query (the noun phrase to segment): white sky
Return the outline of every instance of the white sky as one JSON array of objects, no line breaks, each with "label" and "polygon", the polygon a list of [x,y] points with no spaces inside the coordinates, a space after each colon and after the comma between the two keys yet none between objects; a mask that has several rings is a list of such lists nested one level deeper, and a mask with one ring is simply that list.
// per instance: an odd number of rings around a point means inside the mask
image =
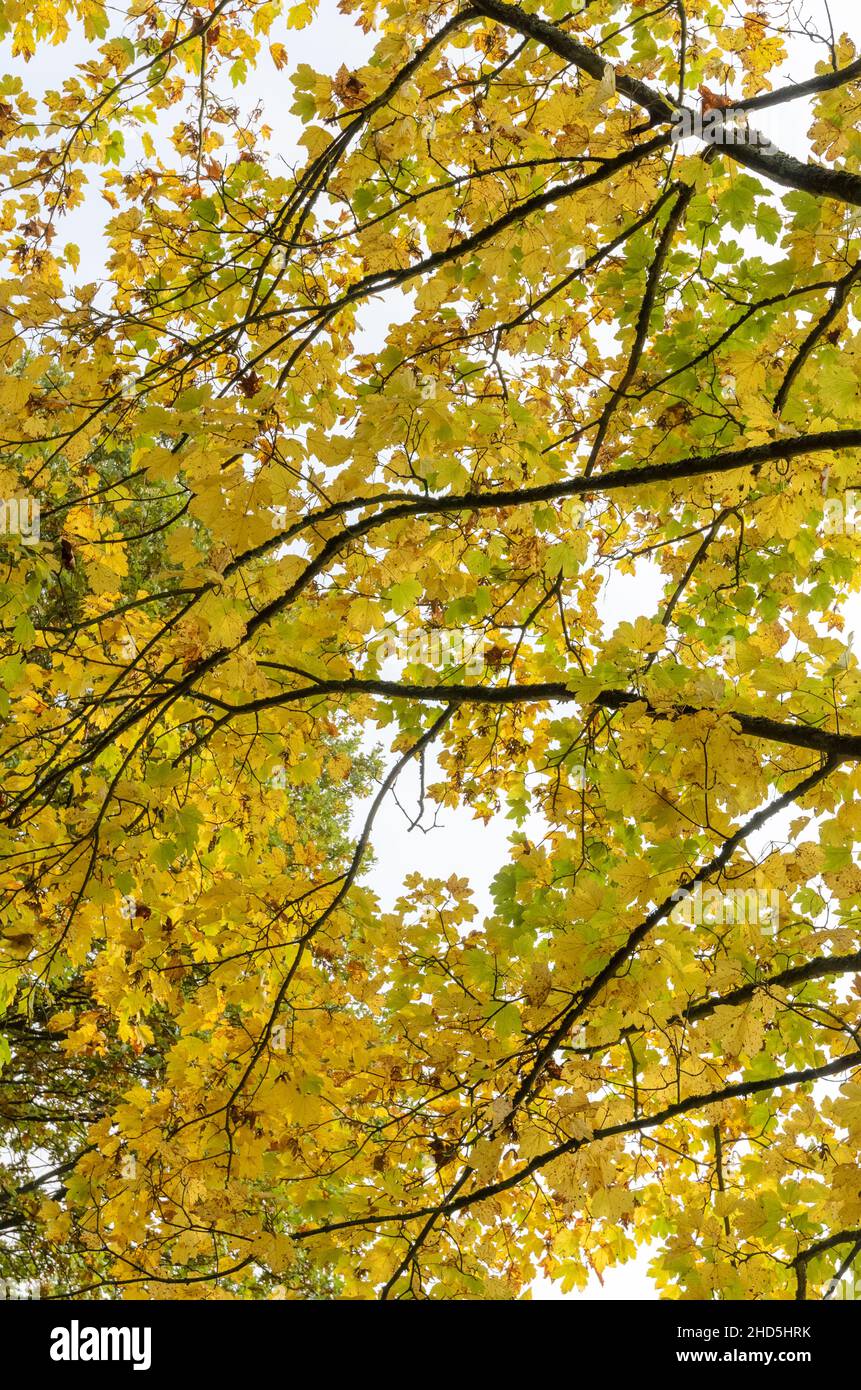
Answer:
[{"label": "white sky", "polygon": [[[387,909],[400,893],[404,875],[413,872],[445,878],[454,873],[470,880],[480,913],[490,908],[489,884],[510,855],[507,842],[514,825],[500,816],[486,825],[464,810],[438,812],[439,825],[429,833],[409,832],[405,816],[390,799],[379,814],[373,839],[376,861],[369,880]],[[305,30],[271,34],[288,48],[291,70],[301,61],[332,75],[342,63],[352,69],[364,63],[373,48],[376,36],[363,34],[352,18],[339,13],[336,0],[321,0],[316,20]],[[236,90],[235,99],[246,106],[259,101],[273,133],[271,144],[291,165],[302,161],[297,141],[303,126],[288,112],[294,98],[287,69],[279,73],[265,50],[248,87]],[[656,565],[641,561],[635,576],[615,576],[604,591],[602,616],[608,633],[620,622],[659,613],[662,583]],[[603,1286],[594,1275],[584,1293],[564,1295],[548,1280],[539,1280],[534,1287],[534,1298],[651,1299],[658,1297],[646,1269],[652,1254],[643,1249],[637,1259],[603,1273]],[[8,45],[0,45],[0,69],[20,74],[33,97],[60,86],[87,49],[80,34],[74,32],[70,41],[55,48],[42,48],[29,64],[10,58]],[[74,241],[81,249],[79,281],[102,279],[105,250],[101,230],[109,210],[97,196],[62,221],[58,242]],[[806,159],[808,153],[809,102],[799,101],[777,109],[757,112],[754,124],[784,150]],[[408,311],[407,303],[369,304],[362,321],[362,351],[384,342],[389,322]],[[798,82],[810,76],[826,50],[801,38],[794,42],[782,77]],[[849,32],[858,44],[861,35],[860,0],[828,0],[835,33]],[[417,776],[407,772],[397,787],[400,801],[414,812]],[[825,0],[807,0],[798,7],[826,33]],[[855,597],[850,605],[856,631],[861,629],[861,600]],[[134,162],[140,149],[129,139],[126,164]],[[541,835],[540,825],[528,823],[520,829]],[[357,808],[356,825],[362,824],[362,808]]]}]

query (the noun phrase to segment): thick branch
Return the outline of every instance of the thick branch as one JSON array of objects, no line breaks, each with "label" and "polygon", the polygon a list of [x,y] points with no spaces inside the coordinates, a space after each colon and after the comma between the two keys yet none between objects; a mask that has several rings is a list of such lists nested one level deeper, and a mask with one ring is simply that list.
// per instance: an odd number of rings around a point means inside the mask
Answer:
[{"label": "thick branch", "polygon": [[[658,711],[638,693],[618,690],[604,691],[586,701],[563,682],[539,682],[505,686],[453,685],[423,685],[362,678],[327,679],[310,677],[310,684],[255,699],[240,705],[230,705],[213,697],[210,702],[228,710],[225,721],[238,715],[247,715],[302,700],[328,695],[367,695],[426,702],[504,706],[528,703],[561,702],[587,703],[603,708],[616,710],[641,704],[643,713],[656,720],[711,713],[733,720],[747,736],[808,749],[840,761],[861,760],[861,734],[847,734],[798,723],[791,723],[732,710],[714,711],[683,703]],[[281,663],[261,661],[262,668],[281,669]],[[209,698],[202,692],[196,692],[201,699]]]},{"label": "thick branch", "polygon": [[[447,1205],[443,1214],[451,1214],[518,1186],[525,1180],[560,1157],[607,1138],[649,1131],[682,1115],[733,1099],[738,1099],[816,1081],[861,1066],[861,1052],[855,1051],[821,1066],[782,1074],[778,1076],[738,1082],[714,1091],[690,1096],[653,1114],[596,1129],[590,1137],[569,1140],[537,1156],[505,1178],[454,1198]],[[303,1240],[337,1231],[423,1219],[440,1211],[439,1206],[428,1206],[409,1212],[393,1212],[356,1217],[294,1232],[294,1239]],[[837,1244],[837,1238],[832,1238],[830,1243]]]},{"label": "thick branch", "polygon": [[[750,143],[733,143],[721,147],[722,153],[760,174],[781,185],[861,206],[861,176],[848,172],[801,161],[783,152]],[[607,65],[604,60],[561,28],[502,0],[474,0],[472,9],[542,43],[546,48],[600,81]],[[671,98],[666,98],[642,82],[617,71],[615,76],[616,90],[648,112],[653,123],[675,121],[680,109]],[[844,71],[844,82],[856,75],[854,64]],[[835,80],[828,85],[840,85]]]}]

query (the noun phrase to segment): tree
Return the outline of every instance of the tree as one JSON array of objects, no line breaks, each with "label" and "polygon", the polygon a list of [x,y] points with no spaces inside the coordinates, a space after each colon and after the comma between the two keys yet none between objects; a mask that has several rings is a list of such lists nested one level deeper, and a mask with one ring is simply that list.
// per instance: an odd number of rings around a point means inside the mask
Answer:
[{"label": "tree", "polygon": [[[292,170],[231,92],[269,61],[286,70],[290,29],[326,21],[314,8],[228,0],[114,11],[84,0],[17,23],[11,41],[23,56],[83,25],[89,57],[38,113],[20,80],[3,80],[3,465],[6,496],[39,498],[42,536],[7,535],[3,589],[3,865],[4,1144],[14,1147],[6,1206],[67,1293],[202,1296],[515,1297],[541,1269],[571,1288],[656,1240],[655,1279],[666,1297],[825,1297],[861,1252],[859,926],[859,676],[843,609],[857,581],[859,138],[853,124],[861,66],[850,37],[809,27],[809,71],[783,76],[793,20],[783,3],[558,4],[341,2],[376,39],[368,64],[327,77],[302,64],[291,75],[304,150]],[[394,911],[383,911],[364,875],[381,801],[418,770],[422,801],[516,823],[488,919],[479,921],[467,881],[407,876]],[[659,611],[603,631],[600,588],[649,556],[665,584]],[[58,244],[63,214],[107,204],[108,281],[76,283],[77,248]],[[344,846],[346,799],[368,781],[352,760],[362,732],[390,731],[393,750],[356,841]],[[779,150],[754,127],[759,111],[811,102],[810,159]],[[378,298],[397,309],[381,350],[364,350],[357,333]],[[33,1134],[55,1146],[50,1178],[30,1178]],[[37,1129],[20,1120],[21,1087],[37,1090]],[[318,816],[323,777],[336,819]],[[46,1117],[69,1099],[74,1120]]]},{"label": "tree", "polygon": [[[4,1060],[9,1064],[0,1080],[0,1153],[8,1157],[0,1169],[0,1251],[6,1287],[64,1289],[110,1271],[110,1261],[83,1254],[78,1238],[59,1241],[45,1234],[43,1203],[64,1197],[64,1178],[89,1151],[89,1127],[111,1115],[129,1090],[156,1082],[170,1050],[182,1037],[176,1016],[164,1008],[147,1011],[149,1046],[144,1047],[128,1028],[121,1030],[97,993],[89,966],[97,961],[98,953],[87,951],[83,962],[65,958],[46,985],[39,970],[30,971],[17,1008],[7,1015]],[[287,779],[285,767],[277,765],[266,789],[274,814],[259,853],[260,868],[266,868],[268,851],[276,850],[290,862],[341,870],[349,863],[349,816],[353,797],[369,795],[380,769],[379,757],[362,750],[355,736],[346,736],[334,720],[322,733],[326,763],[313,788]],[[76,565],[62,585],[62,565],[38,595],[38,630],[61,632],[82,622],[87,588]],[[124,578],[119,591],[128,603],[142,586],[155,593],[155,574],[165,562],[164,532],[152,526],[158,498],[150,494],[133,519],[127,511],[126,525],[139,534],[149,522],[148,543],[137,551],[134,579]],[[153,908],[128,894],[122,900],[112,936],[119,947],[142,946]],[[186,1000],[193,999],[208,977],[207,965],[186,964],[174,949],[158,964]],[[317,1298],[332,1289],[305,1261],[293,1268],[294,1291]],[[251,1291],[266,1297],[275,1283],[265,1270],[256,1270]],[[7,947],[13,957],[28,956],[30,942],[11,932]],[[134,1155],[123,1150],[118,1160],[122,1177],[131,1177],[137,1168]],[[169,939],[174,928],[169,915],[163,925]],[[126,659],[134,638],[124,637]],[[127,471],[128,456],[114,462]],[[140,485],[132,481],[128,490],[140,494]],[[66,1025],[76,1023],[77,1037]],[[106,474],[110,462],[100,460]]]}]

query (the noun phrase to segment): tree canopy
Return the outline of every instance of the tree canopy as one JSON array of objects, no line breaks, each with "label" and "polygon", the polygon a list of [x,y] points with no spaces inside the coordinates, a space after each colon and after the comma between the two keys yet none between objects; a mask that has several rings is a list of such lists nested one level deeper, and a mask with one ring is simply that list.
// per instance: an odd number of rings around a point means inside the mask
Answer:
[{"label": "tree canopy", "polygon": [[[783,0],[527,0],[340,0],[370,39],[368,63],[320,72],[291,58],[293,31],[328,25],[332,7],[250,0],[10,3],[0,9],[5,49],[38,64],[71,34],[67,74],[38,101],[19,75],[0,78],[0,407],[2,871],[0,972],[0,1267],[74,1297],[522,1297],[542,1272],[571,1290],[650,1244],[657,1290],[666,1298],[824,1298],[861,1252],[861,866],[861,683],[845,612],[858,577],[861,134],[861,58],[819,7],[805,28]],[[511,818],[488,913],[477,911],[468,880],[405,874],[395,905],[382,903],[367,876],[379,806],[410,778],[422,812]],[[659,607],[611,628],[601,619],[603,586],[648,560],[662,578]],[[278,144],[279,111],[254,106],[255,74],[273,63],[303,136],[295,151]],[[809,154],[799,158],[760,134],[757,120],[809,106]],[[105,269],[87,284],[67,229],[84,209],[105,232]],[[372,308],[387,321],[381,345],[362,336]],[[21,520],[37,501],[38,535]]]}]

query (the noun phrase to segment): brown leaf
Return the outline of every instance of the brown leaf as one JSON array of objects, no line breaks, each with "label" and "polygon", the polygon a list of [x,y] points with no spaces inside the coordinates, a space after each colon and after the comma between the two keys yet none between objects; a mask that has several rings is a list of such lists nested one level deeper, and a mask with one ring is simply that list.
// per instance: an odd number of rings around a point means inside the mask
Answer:
[{"label": "brown leaf", "polygon": [[732,99],[723,95],[716,93],[702,83],[697,90],[702,98],[701,117],[714,110],[724,110],[732,107],[733,103]]},{"label": "brown leaf", "polygon": [[333,82],[333,93],[349,110],[366,103],[368,94],[359,78],[342,64],[337,73]]},{"label": "brown leaf", "polygon": [[249,370],[238,377],[237,382],[241,394],[246,398],[250,398],[257,394],[262,384],[262,380],[258,374],[253,370]]}]

